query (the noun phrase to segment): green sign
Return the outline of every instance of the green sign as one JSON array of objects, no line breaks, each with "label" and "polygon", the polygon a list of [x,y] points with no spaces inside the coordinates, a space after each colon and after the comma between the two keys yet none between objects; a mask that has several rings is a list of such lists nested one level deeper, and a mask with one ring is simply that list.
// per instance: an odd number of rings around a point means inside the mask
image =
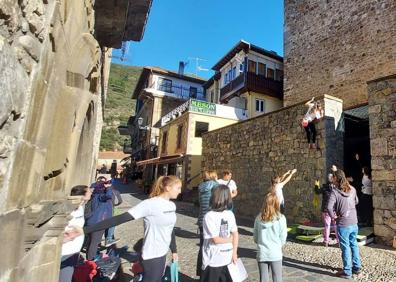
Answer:
[{"label": "green sign", "polygon": [[207,114],[214,115],[216,115],[216,104],[211,103],[204,101],[195,100],[191,99],[190,107],[190,111]]}]

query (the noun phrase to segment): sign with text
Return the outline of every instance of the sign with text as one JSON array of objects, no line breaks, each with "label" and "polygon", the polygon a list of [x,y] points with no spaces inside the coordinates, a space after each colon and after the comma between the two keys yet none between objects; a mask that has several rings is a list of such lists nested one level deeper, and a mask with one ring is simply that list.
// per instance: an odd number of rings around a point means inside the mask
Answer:
[{"label": "sign with text", "polygon": [[212,115],[216,115],[216,104],[207,102],[206,101],[202,101],[191,99],[190,106],[190,111],[196,112],[199,113],[203,113]]}]

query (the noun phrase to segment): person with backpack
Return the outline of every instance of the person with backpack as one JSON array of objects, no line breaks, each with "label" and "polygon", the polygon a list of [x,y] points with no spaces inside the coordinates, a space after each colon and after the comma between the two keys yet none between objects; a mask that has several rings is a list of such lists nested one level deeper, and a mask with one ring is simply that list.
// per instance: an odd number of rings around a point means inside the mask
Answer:
[{"label": "person with backpack", "polygon": [[[118,215],[119,213],[117,208],[115,207],[118,206],[123,202],[120,192],[112,186],[112,199],[113,211],[113,215]],[[115,244],[119,241],[119,239],[115,239],[114,234],[115,228],[114,226],[105,230],[105,247],[109,247]]]},{"label": "person with backpack", "polygon": [[209,170],[204,172],[204,181],[198,186],[199,198],[199,214],[197,223],[199,230],[200,238],[199,249],[196,268],[196,275],[201,277],[202,265],[202,247],[204,239],[203,236],[203,219],[206,214],[210,209],[210,203],[213,189],[217,187],[219,184],[217,181],[217,172]]},{"label": "person with backpack", "polygon": [[[87,211],[85,212],[86,226],[91,226],[105,219],[112,217],[113,204],[112,203],[113,194],[111,184],[106,181],[97,181],[94,186],[92,196]],[[87,260],[93,260],[97,253],[99,243],[100,244],[101,240],[106,228],[89,234],[87,242]]]},{"label": "person with backpack", "polygon": [[260,276],[260,282],[265,282],[269,281],[269,274],[270,268],[272,273],[272,280],[275,282],[282,282],[282,246],[286,243],[287,233],[286,217],[280,212],[280,205],[279,200],[275,193],[271,192],[266,194],[261,212],[255,219],[254,228],[254,241],[257,245],[257,258]]},{"label": "person with backpack", "polygon": [[181,192],[182,182],[177,176],[170,175],[159,177],[153,186],[150,198],[143,201],[126,212],[102,221],[84,228],[84,233],[88,234],[130,221],[143,218],[144,222],[144,241],[142,249],[142,264],[144,269],[143,282],[160,282],[165,270],[166,262],[166,256],[170,248],[172,255],[172,260],[178,260],[174,228],[176,221],[176,205],[170,200],[176,199]]},{"label": "person with backpack", "polygon": [[202,272],[200,282],[233,282],[227,266],[232,263],[237,263],[237,252],[239,236],[234,213],[230,209],[232,202],[231,194],[228,187],[220,184],[213,191],[211,199],[211,210],[204,216],[203,227],[204,240],[202,249]]}]

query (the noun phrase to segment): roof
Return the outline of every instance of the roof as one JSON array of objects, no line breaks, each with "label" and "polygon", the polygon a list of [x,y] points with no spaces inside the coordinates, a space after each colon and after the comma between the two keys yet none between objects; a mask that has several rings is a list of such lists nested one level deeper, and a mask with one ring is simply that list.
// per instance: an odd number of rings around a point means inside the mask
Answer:
[{"label": "roof", "polygon": [[126,154],[121,151],[100,151],[98,157],[98,159],[106,159],[119,160],[129,156],[131,155],[127,154]]},{"label": "roof", "polygon": [[369,109],[368,105],[367,105],[359,107],[343,111],[345,112],[343,113],[354,117],[360,119],[364,120],[368,120],[369,118],[369,114],[368,107]]},{"label": "roof", "polygon": [[144,67],[137,84],[135,89],[132,95],[132,99],[137,99],[137,98],[139,94],[142,90],[143,89],[148,78],[151,73],[160,74],[168,76],[177,78],[183,80],[201,84],[204,84],[206,81],[206,79],[198,77],[186,75],[182,75],[176,72],[167,70],[157,67],[145,66],[147,67]]},{"label": "roof", "polygon": [[243,40],[240,40],[232,49],[215,64],[212,68],[213,70],[218,71],[229,61],[238,53],[242,50],[246,53],[250,50],[261,54],[266,56],[283,62],[283,57],[278,55],[276,52],[267,50],[250,43]]}]

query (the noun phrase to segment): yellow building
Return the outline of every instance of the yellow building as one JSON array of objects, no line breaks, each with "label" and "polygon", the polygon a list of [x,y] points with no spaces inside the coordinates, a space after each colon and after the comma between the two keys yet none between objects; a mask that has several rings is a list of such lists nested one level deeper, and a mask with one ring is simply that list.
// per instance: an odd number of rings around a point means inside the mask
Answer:
[{"label": "yellow building", "polygon": [[211,68],[217,73],[204,84],[206,95],[206,100],[213,103],[218,103],[237,108],[246,110],[248,118],[252,118],[262,114],[274,111],[281,108],[283,104],[283,58],[272,51],[269,51],[249,43],[245,41],[241,40]]},{"label": "yellow building", "polygon": [[202,134],[237,122],[246,118],[246,111],[222,105],[192,99],[176,108],[161,119],[159,147],[159,157],[143,161],[137,163],[137,165],[142,166],[154,164],[157,177],[161,175],[176,175],[183,180],[183,187],[190,189],[197,187],[202,180],[201,175],[201,164]]}]

